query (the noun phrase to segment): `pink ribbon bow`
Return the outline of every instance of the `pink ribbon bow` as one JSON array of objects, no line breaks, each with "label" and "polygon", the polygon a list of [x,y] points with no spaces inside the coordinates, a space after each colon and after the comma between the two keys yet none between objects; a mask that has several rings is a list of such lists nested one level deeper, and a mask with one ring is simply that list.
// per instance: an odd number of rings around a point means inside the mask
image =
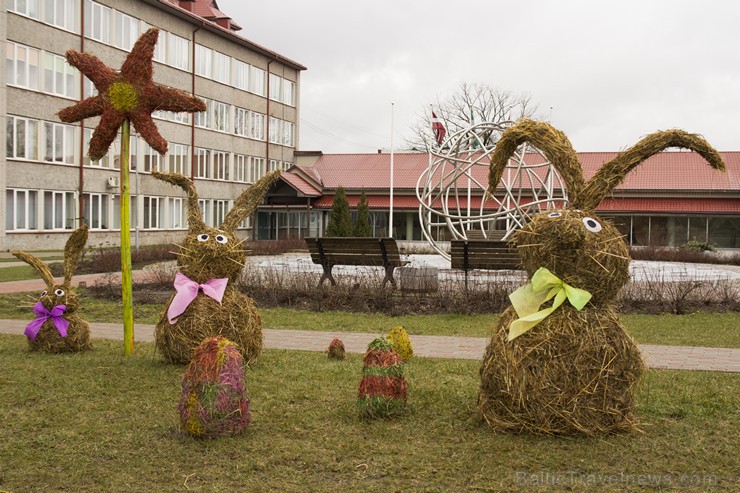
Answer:
[{"label": "pink ribbon bow", "polygon": [[197,296],[200,291],[220,303],[223,297],[228,282],[228,278],[223,278],[211,279],[202,284],[196,282],[179,272],[175,276],[174,286],[177,292],[169,306],[167,313],[170,324],[174,324],[178,316],[183,313],[190,304]]},{"label": "pink ribbon bow", "polygon": [[55,305],[50,312],[45,308],[40,300],[34,306],[33,311],[37,318],[28,324],[23,334],[34,342],[45,321],[51,318],[55,326],[61,337],[66,337],[69,321],[63,318],[62,315],[66,310],[66,305]]}]

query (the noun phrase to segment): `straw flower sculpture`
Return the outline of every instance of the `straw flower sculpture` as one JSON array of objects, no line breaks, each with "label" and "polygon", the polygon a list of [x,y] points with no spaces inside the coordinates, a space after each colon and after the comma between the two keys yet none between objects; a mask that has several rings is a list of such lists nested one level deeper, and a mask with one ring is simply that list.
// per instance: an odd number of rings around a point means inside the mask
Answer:
[{"label": "straw flower sculpture", "polygon": [[168,146],[167,141],[159,133],[150,115],[155,111],[197,112],[206,110],[205,102],[183,91],[154,83],[152,58],[159,32],[157,28],[151,28],[140,37],[118,72],[107,66],[96,56],[71,50],[67,51],[66,56],[68,63],[75,67],[92,81],[99,93],[61,111],[57,114],[62,121],[70,123],[101,115],[100,121],[90,141],[89,153],[90,159],[97,160],[104,156],[117,135],[118,131],[125,119],[129,119],[137,131],[151,147],[161,154],[166,154]]}]

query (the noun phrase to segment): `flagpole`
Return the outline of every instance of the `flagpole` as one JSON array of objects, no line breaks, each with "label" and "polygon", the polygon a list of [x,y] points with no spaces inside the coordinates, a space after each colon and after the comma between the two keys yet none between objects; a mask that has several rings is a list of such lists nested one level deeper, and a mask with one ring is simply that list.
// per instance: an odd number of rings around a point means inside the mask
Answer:
[{"label": "flagpole", "polygon": [[389,223],[389,236],[393,238],[393,210],[394,188],[394,141],[393,137],[394,129],[394,101],[391,104],[391,129],[390,152],[390,200]]}]

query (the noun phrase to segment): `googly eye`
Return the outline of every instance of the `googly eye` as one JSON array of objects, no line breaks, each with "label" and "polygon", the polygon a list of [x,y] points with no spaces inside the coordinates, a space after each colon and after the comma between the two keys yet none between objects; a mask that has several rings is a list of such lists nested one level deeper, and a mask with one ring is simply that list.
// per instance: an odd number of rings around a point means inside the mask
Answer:
[{"label": "googly eye", "polygon": [[65,291],[61,289],[56,289],[54,292],[55,296],[56,296],[60,297],[65,295]]},{"label": "googly eye", "polygon": [[201,234],[197,236],[197,240],[201,242],[204,242],[208,240],[209,239],[209,235],[207,234]]},{"label": "googly eye", "polygon": [[582,220],[587,230],[593,233],[597,233],[602,230],[602,226],[599,222],[592,218],[588,217],[584,217]]},{"label": "googly eye", "polygon": [[558,212],[551,212],[553,213],[549,213],[547,217],[551,218],[555,218],[563,216],[562,215],[562,213]]},{"label": "googly eye", "polygon": [[42,290],[41,297],[42,297],[46,296],[48,292],[49,291],[45,290],[43,292]]},{"label": "googly eye", "polygon": [[226,236],[222,235],[217,235],[215,238],[216,241],[221,244],[225,244],[228,242],[228,238]]}]

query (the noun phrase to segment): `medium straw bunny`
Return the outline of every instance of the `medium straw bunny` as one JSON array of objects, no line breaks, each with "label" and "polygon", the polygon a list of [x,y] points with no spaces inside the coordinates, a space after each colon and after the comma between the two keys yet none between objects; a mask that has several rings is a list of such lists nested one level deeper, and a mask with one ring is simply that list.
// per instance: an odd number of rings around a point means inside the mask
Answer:
[{"label": "medium straw bunny", "polygon": [[548,124],[524,119],[505,131],[495,148],[490,166],[489,191],[494,193],[510,157],[521,143],[529,142],[541,150],[560,173],[567,188],[569,203],[566,208],[538,214],[512,236],[512,243],[517,247],[521,265],[528,272],[530,283],[511,294],[512,306],[501,315],[483,360],[478,412],[491,427],[508,431],[591,435],[632,429],[635,423],[633,394],[643,368],[639,351],[618,318],[615,304],[619,292],[629,279],[629,250],[620,233],[613,225],[595,215],[594,211],[603,199],[633,169],[643,161],[669,147],[682,147],[698,152],[716,170],[724,171],[722,157],[703,138],[680,130],[669,130],[650,134],[602,166],[589,181],[585,182],[579,160],[566,136]]},{"label": "medium straw bunny", "polygon": [[34,307],[35,320],[28,324],[24,333],[27,337],[31,350],[38,350],[50,353],[75,352],[90,349],[92,345],[88,323],[76,314],[79,304],[79,299],[71,285],[72,276],[76,268],[88,237],[87,225],[83,225],[72,233],[66,243],[64,255],[64,276],[62,284],[56,284],[49,268],[42,260],[28,253],[12,250],[13,255],[36,269],[47,286]]},{"label": "medium straw bunny", "polygon": [[196,347],[205,339],[221,335],[237,344],[247,365],[258,357],[262,348],[262,322],[252,300],[235,289],[233,285],[244,266],[246,253],[235,234],[238,224],[252,213],[261,202],[265,193],[280,175],[279,170],[266,175],[241,194],[219,228],[210,227],[205,224],[198,203],[198,197],[193,180],[178,174],[153,172],[153,177],[182,188],[187,194],[189,228],[184,241],[179,247],[177,264],[180,270],[175,279],[176,294],[172,296],[155,329],[156,347],[169,362],[189,363]]}]

